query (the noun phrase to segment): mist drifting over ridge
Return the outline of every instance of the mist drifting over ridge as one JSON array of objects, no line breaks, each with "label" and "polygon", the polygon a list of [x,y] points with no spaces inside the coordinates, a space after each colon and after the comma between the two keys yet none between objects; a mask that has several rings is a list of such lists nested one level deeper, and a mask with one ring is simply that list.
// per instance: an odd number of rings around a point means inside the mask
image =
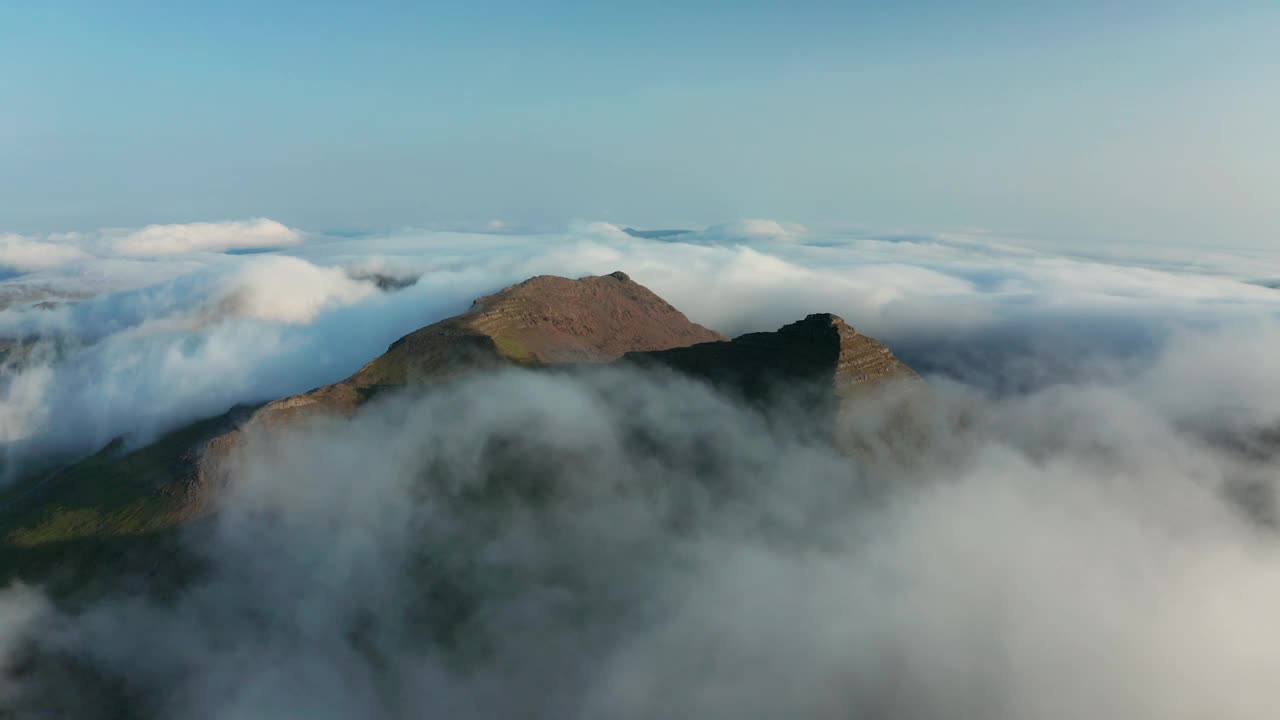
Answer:
[{"label": "mist drifting over ridge", "polygon": [[[1271,717],[1280,650],[1262,641],[1280,597],[1274,452],[1220,442],[1224,436],[1249,438],[1280,423],[1280,380],[1265,361],[1280,347],[1279,293],[1252,281],[1280,273],[1280,259],[1263,255],[1083,257],[981,235],[841,234],[757,221],[719,225],[691,236],[646,240],[597,222],[554,234],[406,232],[352,239],[302,233],[262,254],[226,255],[252,241],[192,242],[208,227],[144,233],[154,256],[122,255],[103,239],[24,238],[14,247],[43,243],[76,250],[24,268],[2,285],[67,296],[85,275],[112,279],[70,304],[38,308],[33,297],[0,309],[0,336],[43,339],[31,353],[5,362],[2,416],[12,475],[40,453],[90,453],[121,434],[140,444],[186,422],[343,378],[404,333],[464,310],[474,298],[535,274],[588,275],[622,269],[698,322],[730,335],[773,328],[812,312],[836,312],[926,374],[928,394],[909,437],[884,437],[886,405],[872,400],[852,409],[841,426],[865,451],[849,456],[795,435],[732,398],[681,378],[624,369],[571,377],[510,370],[376,403],[349,421],[325,419],[246,442],[221,514],[185,539],[212,571],[170,599],[119,593],[83,608],[56,608],[37,588],[11,587],[0,601],[1,707],[16,712],[71,703],[66,712],[89,717],[126,694],[155,717],[885,717],[890,718]],[[403,289],[381,290],[371,275],[418,279]],[[21,665],[33,648],[71,664]],[[105,686],[83,686],[83,667]]]}]

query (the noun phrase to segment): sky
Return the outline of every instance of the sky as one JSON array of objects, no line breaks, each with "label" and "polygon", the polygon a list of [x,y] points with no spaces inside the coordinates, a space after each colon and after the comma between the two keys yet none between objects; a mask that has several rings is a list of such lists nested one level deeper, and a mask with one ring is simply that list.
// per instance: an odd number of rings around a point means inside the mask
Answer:
[{"label": "sky", "polygon": [[705,225],[735,218],[766,217],[814,226],[941,231],[982,229],[1069,246],[1133,242],[1215,247],[1276,247],[1280,242],[1280,92],[1280,7],[1271,2],[1004,3],[714,2],[649,3],[389,2],[20,2],[0,2],[0,232],[37,233],[265,217],[311,231],[498,225],[546,230],[585,220],[649,227]]}]

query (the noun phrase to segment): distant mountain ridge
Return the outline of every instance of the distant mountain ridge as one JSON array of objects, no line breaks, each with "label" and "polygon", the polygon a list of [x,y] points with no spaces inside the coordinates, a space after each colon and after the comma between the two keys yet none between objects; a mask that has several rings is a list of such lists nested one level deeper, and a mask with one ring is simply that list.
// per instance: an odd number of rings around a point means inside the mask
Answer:
[{"label": "distant mountain ridge", "polygon": [[632,237],[644,239],[667,239],[689,234],[695,231],[684,229],[663,229],[643,230],[627,227],[622,229],[622,232]]}]

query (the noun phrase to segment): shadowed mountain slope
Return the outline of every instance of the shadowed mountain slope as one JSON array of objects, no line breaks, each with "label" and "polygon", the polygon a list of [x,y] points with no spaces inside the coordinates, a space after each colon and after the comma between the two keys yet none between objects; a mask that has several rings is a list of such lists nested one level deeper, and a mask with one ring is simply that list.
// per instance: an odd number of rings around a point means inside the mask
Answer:
[{"label": "shadowed mountain slope", "polygon": [[684,373],[704,378],[716,383],[734,385],[750,396],[755,396],[778,384],[793,381],[820,381],[836,397],[843,399],[851,396],[863,386],[891,379],[915,376],[915,372],[895,357],[886,346],[874,339],[858,333],[840,317],[830,314],[812,314],[777,331],[745,334],[729,342],[704,343],[658,351],[631,352],[625,356],[626,360],[643,364],[660,364]]},{"label": "shadowed mountain slope", "polygon": [[745,334],[729,342],[705,343],[659,351],[628,353],[624,360],[643,366],[663,366],[684,374],[702,378],[749,401],[769,407],[790,410],[792,420],[802,419],[824,434],[833,429],[836,416],[845,402],[883,382],[918,377],[914,371],[895,357],[884,344],[857,332],[840,317],[830,314],[812,314],[777,331]]}]

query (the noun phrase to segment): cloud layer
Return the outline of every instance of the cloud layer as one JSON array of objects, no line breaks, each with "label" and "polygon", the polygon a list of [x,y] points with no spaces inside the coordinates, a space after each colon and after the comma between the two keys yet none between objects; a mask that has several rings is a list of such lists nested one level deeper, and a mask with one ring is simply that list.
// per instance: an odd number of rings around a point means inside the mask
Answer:
[{"label": "cloud layer", "polygon": [[[1275,258],[1218,255],[1193,265],[1166,252],[1138,267],[1136,260],[1069,256],[983,235],[854,235],[808,231],[780,242],[770,233],[748,232],[735,239],[732,228],[757,228],[762,220],[714,226],[689,242],[638,240],[602,222],[544,235],[410,231],[356,238],[313,236],[310,242],[283,252],[243,256],[201,252],[137,259],[91,256],[0,282],[15,302],[0,312],[0,338],[54,338],[58,351],[29,354],[5,372],[3,436],[24,447],[85,453],[122,434],[143,441],[170,427],[246,402],[258,402],[343,378],[402,334],[465,309],[473,298],[535,274],[584,275],[623,269],[698,321],[729,334],[772,329],[811,312],[837,312],[865,333],[882,338],[914,366],[1003,392],[1141,366],[1172,336],[1208,329],[1266,324],[1280,306],[1280,292],[1248,282],[1260,273],[1280,272]],[[152,252],[183,247],[246,247],[302,238],[299,232],[262,220],[104,232],[83,247],[118,247],[123,238],[146,238]],[[375,291],[376,275],[420,280],[406,290],[391,294]],[[53,309],[37,303],[87,291],[97,297]]]},{"label": "cloud layer", "polygon": [[[510,371],[383,403],[357,417],[249,439],[218,522],[188,538],[213,572],[170,600],[115,596],[72,615],[53,611],[26,589],[5,594],[12,647],[60,653],[163,717],[699,717],[1074,718],[1086,716],[1267,718],[1280,700],[1269,672],[1280,666],[1280,651],[1257,638],[1280,598],[1280,545],[1273,529],[1235,502],[1230,487],[1255,482],[1274,503],[1274,471],[1203,443],[1146,401],[1147,378],[990,401],[962,387],[934,386],[919,424],[929,441],[909,453],[866,452],[852,458],[809,444],[703,387],[669,378],[611,371],[576,378]],[[14,708],[110,707],[114,696],[53,665],[41,685],[17,683],[4,698]],[[871,402],[846,419],[874,447],[883,418]]]}]

